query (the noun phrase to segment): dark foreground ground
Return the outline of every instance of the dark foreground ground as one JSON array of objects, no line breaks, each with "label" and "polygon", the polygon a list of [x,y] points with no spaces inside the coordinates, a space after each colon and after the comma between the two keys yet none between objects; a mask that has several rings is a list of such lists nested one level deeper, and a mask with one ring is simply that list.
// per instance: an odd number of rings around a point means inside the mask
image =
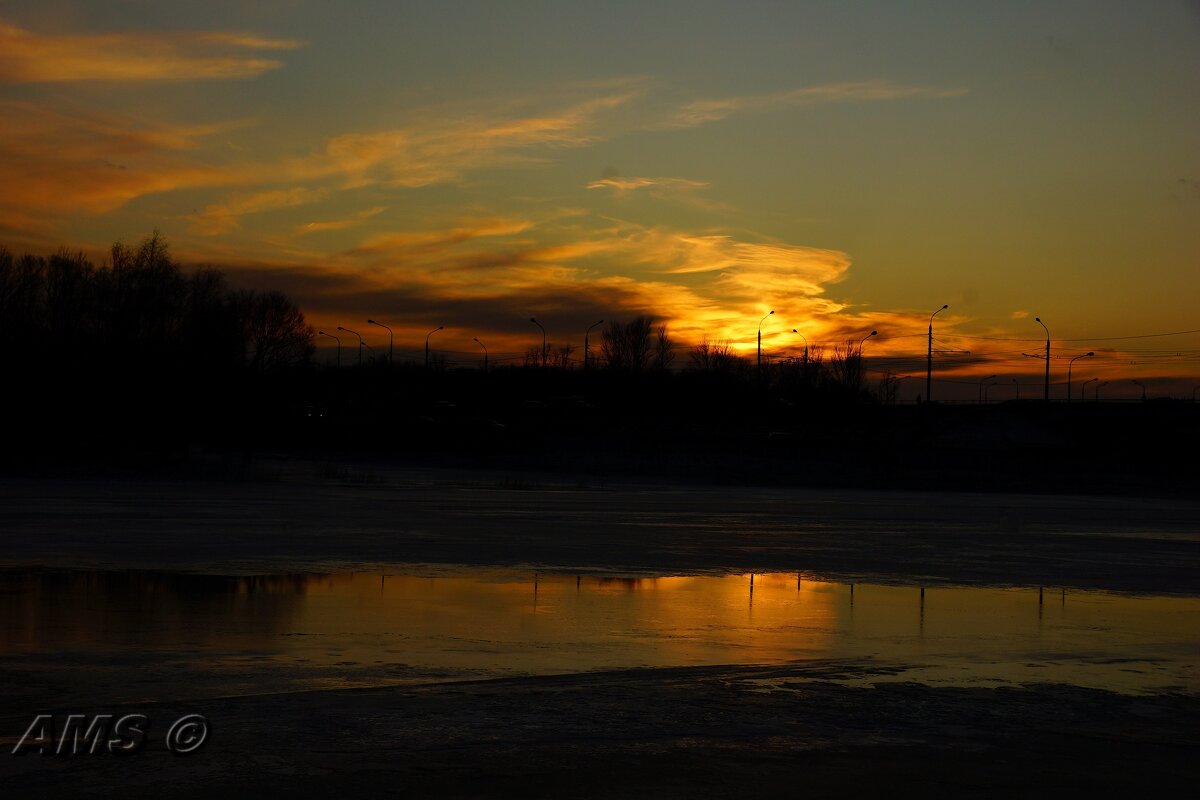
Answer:
[{"label": "dark foreground ground", "polygon": [[[381,796],[580,798],[795,796],[878,797],[897,793],[979,797],[1115,795],[1153,796],[1191,791],[1200,775],[1195,759],[1200,743],[1200,699],[1187,696],[1132,697],[1056,684],[1018,689],[938,689],[903,683],[856,689],[825,680],[863,674],[855,665],[667,669],[254,697],[135,707],[153,721],[147,746],[139,755],[61,758],[33,755],[0,758],[0,777],[21,796],[209,797],[266,795],[304,798],[366,792]],[[203,713],[213,724],[210,744],[188,757],[167,753],[161,728],[183,713]],[[24,717],[0,716],[6,731],[24,727]]]},{"label": "dark foreground ground", "polygon": [[[380,796],[493,797],[731,797],[782,793],[869,798],[891,793],[997,797],[1135,793],[1139,797],[1191,791],[1200,777],[1200,698],[1189,692],[1137,697],[1052,683],[1015,688],[952,688],[903,683],[869,684],[870,673],[888,664],[809,664],[788,666],[663,669],[213,699],[118,709],[27,709],[12,701],[19,691],[0,689],[0,784],[14,796],[192,797],[270,795],[319,798],[364,790]],[[670,574],[785,570],[834,579],[986,585],[1042,585],[1130,592],[1200,594],[1200,503],[1186,499],[865,492],[592,484],[551,476],[427,473],[292,464],[278,467],[267,481],[242,483],[49,481],[0,482],[0,559],[11,565],[63,568],[154,569],[246,574],[413,564],[499,565],[629,574]],[[148,746],[138,756],[65,758],[7,755],[35,712],[114,712],[139,711],[153,720]],[[204,714],[213,725],[210,744],[191,756],[172,756],[162,743],[166,727],[184,712]]]}]

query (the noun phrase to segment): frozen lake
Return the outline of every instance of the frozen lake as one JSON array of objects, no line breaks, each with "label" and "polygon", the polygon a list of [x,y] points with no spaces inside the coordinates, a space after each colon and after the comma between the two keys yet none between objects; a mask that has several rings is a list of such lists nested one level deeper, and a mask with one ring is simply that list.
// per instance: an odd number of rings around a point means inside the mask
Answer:
[{"label": "frozen lake", "polygon": [[132,571],[7,570],[0,573],[0,672],[8,709],[54,708],[83,703],[167,701],[308,690],[654,667],[830,662],[857,665],[842,682],[916,681],[933,686],[997,686],[1049,681],[1134,694],[1198,689],[1200,597],[1136,596],[1096,591],[836,583],[780,572],[752,575],[620,578],[457,567],[392,574],[377,572],[239,577]]}]

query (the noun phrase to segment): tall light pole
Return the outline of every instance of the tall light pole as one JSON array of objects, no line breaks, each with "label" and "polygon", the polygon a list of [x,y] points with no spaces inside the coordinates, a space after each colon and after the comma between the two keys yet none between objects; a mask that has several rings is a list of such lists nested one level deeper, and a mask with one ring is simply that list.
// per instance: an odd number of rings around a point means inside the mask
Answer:
[{"label": "tall light pole", "polygon": [[389,334],[389,341],[388,362],[389,366],[393,363],[394,339],[392,329],[388,326],[374,320],[368,319],[368,324],[375,325],[383,328],[387,330]]},{"label": "tall light pole", "polygon": [[1108,385],[1109,381],[1103,381],[1096,386],[1094,394],[1094,399],[1097,403],[1099,400],[1099,396],[1101,388]]},{"label": "tall light pole", "polygon": [[1142,401],[1145,402],[1146,400],[1146,389],[1145,384],[1139,380],[1135,379],[1131,382],[1141,387],[1142,397]]},{"label": "tall light pole", "polygon": [[1050,365],[1050,335],[1047,327],[1040,319],[1040,317],[1035,317],[1035,321],[1039,323],[1044,329],[1046,333],[1045,354],[1045,369],[1044,392],[1044,401],[1049,403],[1049,387]]},{"label": "tall light pole", "polygon": [[1094,352],[1088,352],[1088,353],[1077,356],[1070,359],[1068,371],[1068,382],[1067,386],[1068,390],[1068,403],[1071,402],[1071,393],[1072,371],[1074,362],[1080,358],[1090,357],[1094,357]]},{"label": "tall light pole", "polygon": [[757,370],[761,372],[761,329],[763,324],[769,317],[775,313],[774,310],[770,310],[760,321],[757,334],[757,353],[756,366]]},{"label": "tall light pole", "polygon": [[1098,377],[1094,377],[1084,383],[1081,387],[1081,395],[1080,402],[1086,402],[1086,389],[1089,384],[1099,381]]},{"label": "tall light pole", "polygon": [[994,374],[984,378],[979,381],[978,390],[978,402],[982,405],[984,398],[984,390],[983,386],[985,382],[996,378],[997,376]]},{"label": "tall light pole", "polygon": [[796,329],[793,327],[792,332],[800,336],[804,342],[805,346],[804,351],[804,368],[807,369],[809,354],[809,344],[806,337]]},{"label": "tall light pole", "polygon": [[358,339],[359,344],[358,349],[358,365],[361,367],[362,362],[363,340],[362,336],[357,332],[338,325],[337,330],[354,334]]},{"label": "tall light pole", "polygon": [[926,397],[926,402],[931,401],[931,383],[932,361],[932,343],[933,339],[932,330],[932,326],[933,318],[943,310],[948,309],[948,304],[944,304],[941,308],[931,314],[929,320],[927,346],[927,374]]},{"label": "tall light pole", "polygon": [[983,400],[984,404],[990,403],[989,396],[990,389],[999,384],[997,380],[992,383],[986,384],[984,387]]},{"label": "tall light pole", "polygon": [[604,323],[603,318],[590,326],[586,329],[585,334],[584,359],[583,367],[586,372],[589,366],[589,339],[590,331],[596,327]]},{"label": "tall light pole", "polygon": [[547,359],[547,341],[545,327],[533,317],[531,317],[530,322],[538,326],[541,330],[543,338],[541,365],[544,369],[546,367]]},{"label": "tall light pole", "polygon": [[1017,378],[1013,377],[1012,382],[1015,388],[1015,400],[1019,402],[1020,396],[1020,384]]},{"label": "tall light pole", "polygon": [[473,342],[474,340],[483,349],[484,355],[484,360],[483,369],[485,373],[488,371],[488,352],[486,346],[477,338],[473,338]]},{"label": "tall light pole", "polygon": [[430,364],[430,354],[429,339],[432,333],[440,331],[444,329],[444,325],[441,325],[427,333],[425,341],[425,369],[428,369]]},{"label": "tall light pole", "polygon": [[337,344],[337,359],[336,363],[338,368],[340,368],[341,360],[341,345],[340,338],[331,334],[329,334],[323,331],[318,331],[318,334],[324,336],[334,339]]}]

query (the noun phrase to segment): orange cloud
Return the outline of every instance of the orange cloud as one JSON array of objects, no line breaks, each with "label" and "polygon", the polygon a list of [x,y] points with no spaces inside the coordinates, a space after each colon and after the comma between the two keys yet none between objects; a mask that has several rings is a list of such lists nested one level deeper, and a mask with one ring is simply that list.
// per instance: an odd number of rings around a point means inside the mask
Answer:
[{"label": "orange cloud", "polygon": [[276,189],[239,195],[231,198],[224,203],[209,206],[191,217],[192,226],[199,232],[205,235],[215,235],[239,228],[238,217],[262,212],[305,205],[319,201],[328,195],[328,191],[321,189],[310,189],[302,187],[292,187],[284,189]]},{"label": "orange cloud", "polygon": [[36,83],[74,81],[182,81],[252,77],[282,66],[280,61],[242,55],[239,50],[287,50],[302,46],[301,42],[260,37],[244,33],[177,33],[143,32],[79,35],[48,35],[36,34],[0,20],[0,83]]}]

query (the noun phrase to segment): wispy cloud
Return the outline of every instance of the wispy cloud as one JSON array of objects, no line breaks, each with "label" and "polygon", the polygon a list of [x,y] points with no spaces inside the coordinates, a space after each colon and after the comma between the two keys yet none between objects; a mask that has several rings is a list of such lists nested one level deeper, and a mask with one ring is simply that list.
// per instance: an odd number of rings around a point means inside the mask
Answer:
[{"label": "wispy cloud", "polygon": [[205,235],[216,235],[237,229],[240,225],[239,218],[246,215],[311,204],[328,196],[328,191],[322,188],[290,187],[236,195],[223,203],[208,206],[190,218],[194,229]]},{"label": "wispy cloud", "polygon": [[237,171],[211,165],[192,153],[204,139],[231,126],[162,125],[130,126],[101,114],[65,114],[27,102],[0,101],[0,117],[6,121],[0,128],[0,174],[5,175],[5,191],[0,197],[0,207],[31,213],[70,211],[102,212],[114,210],[135,197],[185,187],[230,185],[241,180]]},{"label": "wispy cloud", "polygon": [[247,50],[281,51],[301,47],[303,42],[262,37],[240,32],[142,32],[91,34],[37,34],[0,19],[0,83],[39,83],[73,81],[183,81],[253,77],[283,65],[279,60],[246,55]]},{"label": "wispy cloud", "polygon": [[772,110],[778,108],[837,103],[887,101],[911,98],[927,98],[936,99],[957,97],[966,94],[966,89],[900,84],[887,81],[862,81],[825,84],[777,92],[695,100],[682,104],[666,123],[675,127],[690,127],[720,120],[737,113]]},{"label": "wispy cloud", "polygon": [[588,189],[601,189],[610,190],[619,194],[640,190],[678,190],[687,191],[703,189],[708,187],[709,183],[702,181],[691,180],[683,178],[661,177],[609,177],[586,184]]}]

